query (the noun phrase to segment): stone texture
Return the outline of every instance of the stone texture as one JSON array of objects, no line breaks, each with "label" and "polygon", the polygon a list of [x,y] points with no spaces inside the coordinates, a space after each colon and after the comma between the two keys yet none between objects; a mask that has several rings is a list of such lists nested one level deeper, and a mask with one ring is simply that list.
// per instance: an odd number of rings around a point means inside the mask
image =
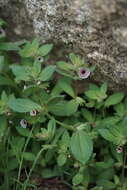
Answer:
[{"label": "stone texture", "polygon": [[68,51],[73,51],[85,58],[90,64],[96,64],[97,68],[91,79],[99,82],[108,81],[111,88],[117,90],[122,89],[126,90],[127,84],[127,0],[0,0],[0,16],[4,18],[9,24],[7,30],[7,32],[10,38],[15,40],[16,39],[25,38],[30,39],[38,35],[43,43],[52,42],[62,49],[68,49]]}]

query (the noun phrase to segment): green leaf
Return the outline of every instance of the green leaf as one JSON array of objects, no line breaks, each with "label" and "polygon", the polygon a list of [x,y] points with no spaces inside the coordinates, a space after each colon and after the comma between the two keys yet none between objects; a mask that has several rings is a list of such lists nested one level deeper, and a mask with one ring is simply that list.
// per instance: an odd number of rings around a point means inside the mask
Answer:
[{"label": "green leaf", "polygon": [[0,19],[0,26],[5,25],[6,25],[6,23],[1,17]]},{"label": "green leaf", "polygon": [[99,102],[100,102],[108,96],[102,92],[101,91],[99,88],[98,90],[96,89],[94,90],[89,90],[86,92],[85,93],[86,96],[91,99],[96,100]]},{"label": "green leaf", "polygon": [[89,86],[89,90],[99,90],[99,87],[95,84],[90,84]]},{"label": "green leaf", "polygon": [[123,100],[124,96],[124,94],[122,93],[116,93],[108,97],[106,101],[105,102],[105,106],[108,107],[112,105],[115,105],[119,103]]},{"label": "green leaf", "polygon": [[29,81],[30,79],[31,72],[31,68],[28,66],[23,66],[15,65],[11,65],[10,68],[11,68],[13,73],[16,77],[16,81],[17,80]]},{"label": "green leaf", "polygon": [[39,45],[39,41],[36,39],[34,39],[32,43],[28,42],[28,44],[27,42],[25,46],[20,52],[20,54],[21,56],[26,58],[35,56],[37,52]]},{"label": "green leaf", "polygon": [[105,95],[107,91],[107,87],[108,88],[106,81],[104,84],[103,83],[100,89],[101,93]]},{"label": "green leaf", "polygon": [[0,86],[4,85],[11,86],[15,86],[14,82],[12,80],[2,76],[0,76]]},{"label": "green leaf", "polygon": [[0,43],[0,50],[7,51],[16,51],[20,50],[19,45],[15,42],[4,42]]},{"label": "green leaf", "polygon": [[69,71],[70,70],[74,70],[74,66],[71,64],[67,63],[63,61],[60,61],[56,63],[59,68],[63,70]]},{"label": "green leaf", "polygon": [[55,119],[51,119],[48,123],[48,133],[50,134],[50,138],[52,138],[54,136],[56,129],[56,123]]},{"label": "green leaf", "polygon": [[72,182],[74,186],[79,185],[83,180],[83,174],[79,173],[77,174],[73,177]]},{"label": "green leaf", "polygon": [[34,154],[30,152],[24,152],[23,154],[23,158],[28,161],[34,161],[35,159],[36,158]]},{"label": "green leaf", "polygon": [[14,159],[9,160],[7,167],[7,171],[10,171],[16,169],[18,167],[18,163],[17,159],[13,158]]},{"label": "green leaf", "polygon": [[102,137],[107,140],[111,142],[116,143],[117,141],[117,137],[111,133],[108,129],[99,129],[99,132]]},{"label": "green leaf", "polygon": [[70,82],[68,82],[70,81],[65,78],[64,78],[60,80],[58,84],[61,89],[72,97],[75,98],[75,93],[72,87],[71,86]]},{"label": "green leaf", "polygon": [[48,81],[52,76],[55,71],[56,67],[57,66],[49,65],[51,66],[47,66],[46,68],[42,69],[44,70],[40,73],[39,80],[44,81]]},{"label": "green leaf", "polygon": [[113,182],[103,179],[99,180],[98,179],[97,184],[101,186],[106,190],[109,190],[116,189],[116,184],[113,183]]},{"label": "green leaf", "polygon": [[126,111],[125,107],[123,103],[120,103],[116,105],[115,104],[114,108],[117,113],[118,116],[123,117],[126,112]]},{"label": "green leaf", "polygon": [[83,164],[85,164],[89,159],[92,153],[93,149],[93,145],[92,141],[86,132],[85,132],[81,130],[76,132],[72,135],[72,136],[70,144],[71,145],[71,149],[72,153],[76,159],[82,163]]},{"label": "green leaf", "polygon": [[27,129],[20,127],[22,126],[17,126],[16,129],[18,133],[22,136],[27,137],[31,136],[32,137],[34,136],[32,134],[30,135],[31,131],[30,130],[26,128]]},{"label": "green leaf", "polygon": [[120,121],[120,117],[116,116],[108,116],[110,117],[106,117],[106,118],[102,120],[101,125],[107,126],[111,126],[114,125]]},{"label": "green leaf", "polygon": [[41,56],[46,56],[48,53],[49,55],[49,53],[52,49],[53,48],[53,44],[48,44],[41,46],[38,50],[37,54]]},{"label": "green leaf", "polygon": [[66,163],[67,159],[66,155],[62,154],[60,154],[57,159],[57,162],[60,167],[64,165]]},{"label": "green leaf", "polygon": [[1,100],[6,103],[8,102],[8,97],[5,91],[2,91],[1,96]]},{"label": "green leaf", "polygon": [[79,65],[83,64],[82,60],[77,56],[73,53],[71,53],[70,52],[69,57],[71,61],[74,65]]},{"label": "green leaf", "polygon": [[3,136],[4,138],[5,133],[7,130],[7,121],[5,117],[0,117],[0,141],[1,143]]},{"label": "green leaf", "polygon": [[29,112],[33,110],[40,110],[41,108],[41,106],[29,99],[17,98],[19,99],[14,99],[8,102],[8,105],[13,111],[22,113]]},{"label": "green leaf", "polygon": [[90,91],[86,91],[85,94],[88,98],[95,100],[98,100],[99,96],[99,90],[88,90]]},{"label": "green leaf", "polygon": [[66,109],[67,101],[60,101],[55,104],[49,104],[48,107],[48,111],[57,116],[67,116]]},{"label": "green leaf", "polygon": [[70,100],[67,104],[66,106],[66,110],[67,116],[73,115],[77,110],[79,105],[76,101],[75,98],[74,100]]},{"label": "green leaf", "polygon": [[3,70],[4,66],[4,56],[0,56],[0,74]]},{"label": "green leaf", "polygon": [[85,119],[89,122],[93,122],[94,120],[94,119],[91,112],[88,110],[84,108],[81,110],[81,112],[82,114]]},{"label": "green leaf", "polygon": [[62,145],[63,144],[67,147],[68,147],[70,143],[70,139],[69,132],[65,129],[64,133],[63,133],[61,141],[62,141]]}]

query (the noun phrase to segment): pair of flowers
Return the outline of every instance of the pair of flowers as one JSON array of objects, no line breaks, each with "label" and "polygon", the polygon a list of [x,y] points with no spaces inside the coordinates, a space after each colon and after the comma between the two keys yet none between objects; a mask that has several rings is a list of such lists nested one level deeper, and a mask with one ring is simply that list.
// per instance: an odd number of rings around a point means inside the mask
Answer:
[{"label": "pair of flowers", "polygon": [[[26,128],[28,123],[27,124],[27,120],[23,119],[20,121],[20,124],[22,128]],[[37,115],[37,111],[36,110],[32,110],[30,113],[30,116],[36,116]]]}]

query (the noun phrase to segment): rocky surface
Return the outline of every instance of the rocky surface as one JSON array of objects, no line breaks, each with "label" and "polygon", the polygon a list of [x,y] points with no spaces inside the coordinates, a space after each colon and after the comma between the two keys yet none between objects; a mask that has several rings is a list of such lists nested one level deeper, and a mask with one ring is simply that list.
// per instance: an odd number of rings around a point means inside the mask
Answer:
[{"label": "rocky surface", "polygon": [[7,32],[12,40],[23,38],[30,39],[35,36],[39,36],[43,44],[44,43],[51,41],[62,49],[68,49],[68,51],[73,51],[79,54],[85,58],[89,63],[96,64],[97,66],[96,72],[93,74],[92,79],[93,80],[101,82],[104,81],[108,81],[111,88],[116,90],[121,89],[126,90],[127,84],[127,0],[59,0],[0,0],[0,16],[4,18],[8,23]]}]

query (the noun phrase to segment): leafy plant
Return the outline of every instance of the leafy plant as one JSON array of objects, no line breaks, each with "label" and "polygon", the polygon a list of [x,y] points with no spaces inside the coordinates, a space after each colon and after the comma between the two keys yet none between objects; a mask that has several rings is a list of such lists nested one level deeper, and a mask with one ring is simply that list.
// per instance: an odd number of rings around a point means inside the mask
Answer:
[{"label": "leafy plant", "polygon": [[[24,41],[16,42],[7,42],[5,36],[0,33],[0,125],[0,190],[24,190],[38,187],[37,182],[31,180],[32,176],[38,176],[42,179],[53,178],[57,177],[61,182],[66,184],[70,188],[76,190],[111,190],[109,189],[123,190],[127,190],[127,182],[125,173],[127,168],[126,161],[127,151],[126,153],[127,135],[127,100],[125,96],[122,92],[110,94],[107,89],[108,89],[107,83],[102,84],[100,87],[94,84],[90,84],[88,89],[81,94],[77,90],[74,84],[78,84],[82,80],[87,80],[96,67],[90,65],[80,57],[71,52],[66,61],[59,61],[53,64],[49,64],[50,57],[49,54],[54,45],[50,44],[40,45],[39,40],[35,39],[31,42]],[[14,51],[20,58],[14,63],[8,51]],[[4,31],[2,27],[5,24],[3,20],[0,20],[1,31]]]}]

